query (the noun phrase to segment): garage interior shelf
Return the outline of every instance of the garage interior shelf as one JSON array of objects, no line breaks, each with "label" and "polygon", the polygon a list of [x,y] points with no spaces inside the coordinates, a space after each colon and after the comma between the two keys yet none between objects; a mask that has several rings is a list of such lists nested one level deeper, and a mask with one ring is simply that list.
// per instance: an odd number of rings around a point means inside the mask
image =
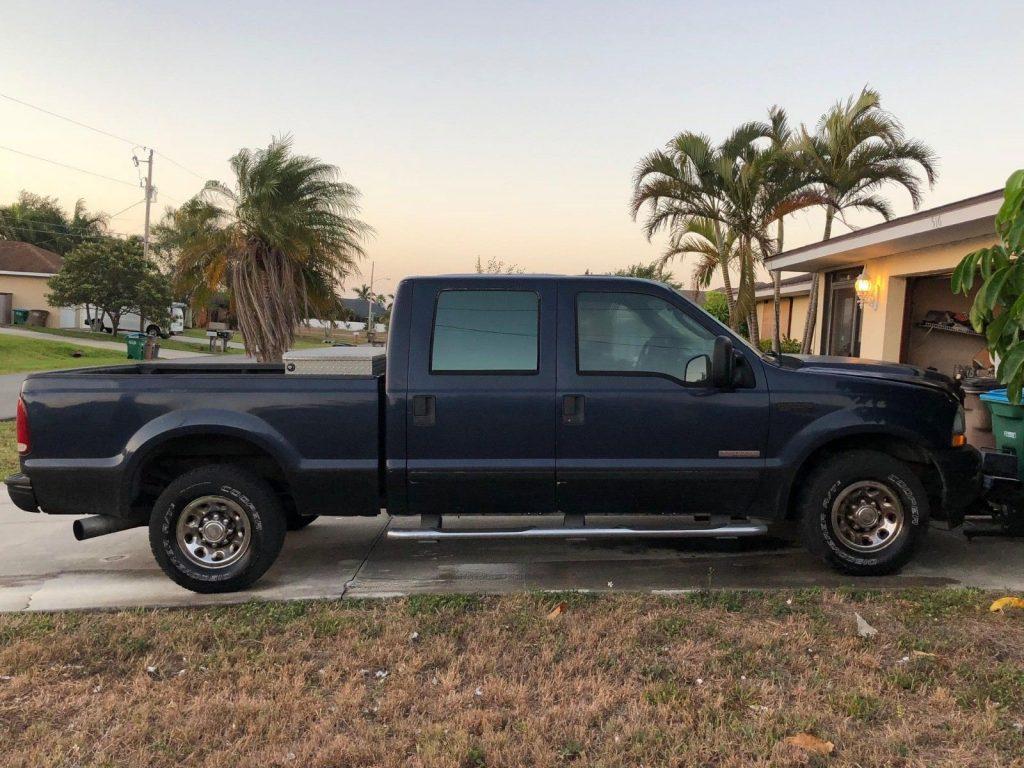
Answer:
[{"label": "garage interior shelf", "polygon": [[980,334],[972,330],[958,326],[945,325],[940,323],[922,322],[917,326],[929,330],[933,330],[980,338],[984,338],[983,334]]}]

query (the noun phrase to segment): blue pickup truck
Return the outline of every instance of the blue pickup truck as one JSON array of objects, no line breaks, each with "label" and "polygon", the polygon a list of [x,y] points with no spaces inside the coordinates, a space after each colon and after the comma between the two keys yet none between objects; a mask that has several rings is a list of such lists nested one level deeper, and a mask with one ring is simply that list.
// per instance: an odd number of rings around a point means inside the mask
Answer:
[{"label": "blue pickup truck", "polygon": [[[286,534],[322,515],[416,515],[423,526],[394,533],[438,538],[464,535],[733,537],[791,530],[830,565],[850,574],[892,573],[911,558],[932,519],[956,525],[979,492],[979,455],[965,443],[961,391],[947,376],[909,366],[852,359],[763,354],[679,294],[658,283],[627,278],[506,275],[421,277],[404,280],[397,288],[384,376],[295,375],[278,365],[139,364],[31,375],[22,388],[17,427],[22,472],[6,479],[10,495],[21,510],[88,516],[73,523],[79,539],[147,525],[154,556],[170,578],[193,591],[217,592],[241,589],[257,580],[276,559]],[[551,515],[555,521],[516,530],[452,531],[445,515]]]}]

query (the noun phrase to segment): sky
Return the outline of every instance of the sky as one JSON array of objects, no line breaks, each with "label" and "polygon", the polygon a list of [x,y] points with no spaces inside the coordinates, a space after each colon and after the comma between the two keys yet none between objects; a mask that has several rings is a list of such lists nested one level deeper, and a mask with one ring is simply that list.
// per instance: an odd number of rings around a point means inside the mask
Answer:
[{"label": "sky", "polygon": [[[1024,65],[1024,4],[1017,2],[618,2],[421,2],[243,3],[177,2],[89,3],[4,0],[0,92],[125,138],[123,142],[0,98],[0,205],[11,201],[23,189],[114,214],[112,231],[141,233],[142,207],[132,143],[155,147],[154,182],[159,191],[153,218],[195,194],[207,177],[231,181],[227,159],[242,147],[264,147],[275,135],[292,134],[296,150],[339,166],[342,177],[362,191],[360,216],[375,229],[361,272],[346,287],[366,282],[373,262],[377,291],[387,292],[405,275],[472,271],[478,256],[541,272],[603,272],[659,257],[665,239],[648,242],[628,211],[633,169],[638,159],[686,129],[720,139],[740,122],[762,118],[774,103],[810,128],[828,106],[870,84],[912,136],[927,142],[940,155],[940,177],[923,208],[1000,188],[1011,171],[1024,165],[1024,101],[1018,75]],[[794,247],[820,238],[820,214],[803,214],[787,221],[787,244]],[[899,215],[913,210],[905,191],[886,191]],[[100,174],[101,178],[18,154],[11,149]],[[687,284],[692,265],[675,263],[671,270]],[[856,227],[876,222],[870,215],[850,219]]]}]

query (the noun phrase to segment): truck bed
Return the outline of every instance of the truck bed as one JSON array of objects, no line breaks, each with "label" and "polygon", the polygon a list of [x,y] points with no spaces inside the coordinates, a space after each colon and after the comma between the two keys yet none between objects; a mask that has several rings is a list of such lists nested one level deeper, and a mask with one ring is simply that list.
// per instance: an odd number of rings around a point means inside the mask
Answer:
[{"label": "truck bed", "polygon": [[33,477],[39,506],[45,512],[131,515],[134,507],[146,501],[146,473],[154,471],[154,464],[197,456],[227,462],[273,462],[278,467],[282,489],[305,514],[376,514],[380,509],[383,425],[382,399],[383,376],[288,376],[280,364],[138,364],[29,375],[22,389],[32,436],[31,450],[23,459],[25,470]]}]

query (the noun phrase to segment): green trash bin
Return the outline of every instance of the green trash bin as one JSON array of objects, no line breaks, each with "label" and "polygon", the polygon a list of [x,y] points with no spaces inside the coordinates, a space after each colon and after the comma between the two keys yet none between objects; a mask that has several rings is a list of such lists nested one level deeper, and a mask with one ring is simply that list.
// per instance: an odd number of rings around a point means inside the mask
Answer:
[{"label": "green trash bin", "polygon": [[27,324],[30,310],[26,309],[13,309],[13,321],[14,325],[23,325]]},{"label": "green trash bin", "polygon": [[145,345],[149,335],[142,333],[131,333],[126,335],[127,355],[128,359],[141,361],[145,359]]},{"label": "green trash bin", "polygon": [[1002,453],[1007,453],[1017,456],[1019,478],[1024,478],[1024,405],[1015,405],[1009,402],[1005,388],[980,394],[980,398],[989,409],[992,419],[992,430],[997,450]]}]

